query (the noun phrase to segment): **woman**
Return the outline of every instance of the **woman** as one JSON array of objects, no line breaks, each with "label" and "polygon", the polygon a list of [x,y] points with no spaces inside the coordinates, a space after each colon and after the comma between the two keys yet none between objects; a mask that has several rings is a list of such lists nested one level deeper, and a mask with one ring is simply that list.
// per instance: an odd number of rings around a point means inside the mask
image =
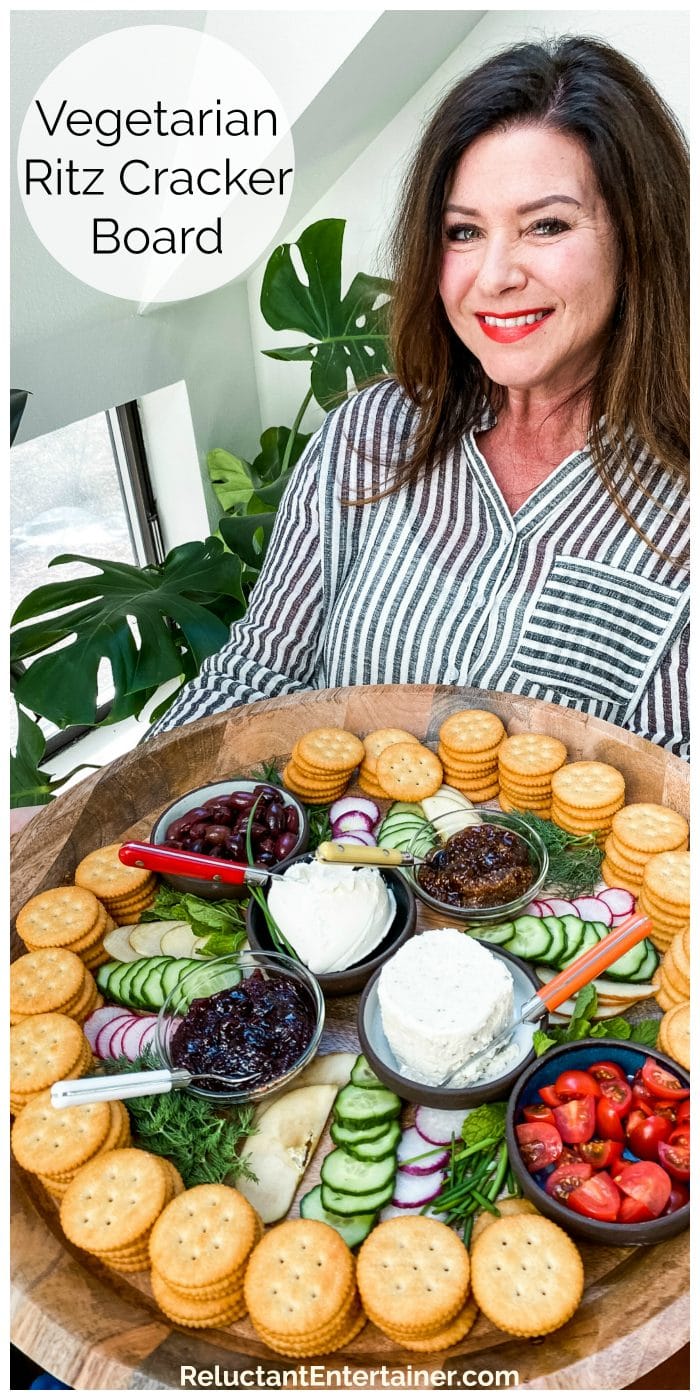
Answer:
[{"label": "woman", "polygon": [[245,619],[233,626],[230,642],[183,691],[153,733],[252,700],[315,687],[385,682],[450,683],[521,693],[589,712],[685,754],[687,743],[687,486],[687,160],[682,134],[656,92],[631,62],[601,42],[572,37],[549,44],[522,44],[492,58],[449,92],[428,126],[406,185],[393,243],[395,288],[391,331],[395,377],[362,391],[329,416],[302,456],[280,508],[270,546]]}]

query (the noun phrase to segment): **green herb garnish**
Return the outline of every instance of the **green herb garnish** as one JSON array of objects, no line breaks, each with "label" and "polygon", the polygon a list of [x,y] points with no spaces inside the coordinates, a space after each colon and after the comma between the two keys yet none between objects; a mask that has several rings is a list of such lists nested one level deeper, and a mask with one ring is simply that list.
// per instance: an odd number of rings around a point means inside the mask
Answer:
[{"label": "green herb garnish", "polygon": [[482,1105],[466,1117],[460,1139],[452,1141],[447,1181],[440,1194],[425,1207],[422,1212],[445,1214],[448,1223],[456,1226],[461,1230],[465,1244],[469,1243],[475,1212],[484,1209],[494,1214],[499,1215],[496,1199],[511,1174],[505,1137],[506,1102]]},{"label": "green herb garnish", "polygon": [[571,899],[580,895],[591,894],[600,881],[603,852],[597,844],[595,831],[583,836],[576,836],[565,831],[554,823],[528,811],[517,815],[541,839],[549,855],[549,868],[547,878],[547,889],[561,897]]},{"label": "green herb garnish", "polygon": [[[125,1100],[129,1115],[133,1139],[136,1146],[170,1160],[180,1173],[187,1188],[201,1184],[235,1180],[238,1176],[256,1180],[246,1161],[239,1154],[239,1147],[252,1132],[253,1106],[248,1104],[226,1106],[225,1116],[205,1100],[181,1091],[173,1091],[169,1093]],[[132,1062],[124,1057],[103,1062],[108,1074],[162,1068],[154,1050],[147,1050]]]},{"label": "green herb garnish", "polygon": [[322,842],[331,840],[332,836],[328,806],[306,807],[309,826],[309,850],[314,852]]},{"label": "green herb garnish", "polygon": [[533,1032],[533,1047],[538,1057],[555,1046],[572,1043],[585,1038],[627,1040],[653,1048],[657,1045],[658,1021],[650,1019],[634,1024],[622,1017],[615,1017],[593,1022],[597,1009],[597,993],[592,983],[578,992],[572,1016],[567,1026],[551,1026],[546,1030],[538,1029]]},{"label": "green herb garnish", "polygon": [[140,922],[150,922],[162,920],[182,920],[188,922],[197,937],[206,940],[200,950],[209,956],[219,956],[238,951],[246,940],[245,912],[248,900],[224,900],[216,902],[202,899],[194,894],[182,893],[163,882],[159,888],[152,906],[141,915]]}]

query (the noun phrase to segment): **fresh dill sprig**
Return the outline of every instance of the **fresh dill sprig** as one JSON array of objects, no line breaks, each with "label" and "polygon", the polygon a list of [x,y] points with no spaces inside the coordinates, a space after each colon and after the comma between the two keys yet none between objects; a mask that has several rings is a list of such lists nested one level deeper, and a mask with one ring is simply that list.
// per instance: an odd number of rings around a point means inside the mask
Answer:
[{"label": "fresh dill sprig", "polygon": [[332,834],[328,806],[307,807],[307,813],[309,825],[309,851],[315,851],[320,844],[331,839]]},{"label": "fresh dill sprig", "polygon": [[601,879],[603,852],[597,844],[597,832],[579,836],[568,833],[551,821],[542,818],[529,811],[517,815],[541,839],[549,855],[549,868],[547,878],[547,890],[564,898],[574,898],[580,895],[591,894]]}]

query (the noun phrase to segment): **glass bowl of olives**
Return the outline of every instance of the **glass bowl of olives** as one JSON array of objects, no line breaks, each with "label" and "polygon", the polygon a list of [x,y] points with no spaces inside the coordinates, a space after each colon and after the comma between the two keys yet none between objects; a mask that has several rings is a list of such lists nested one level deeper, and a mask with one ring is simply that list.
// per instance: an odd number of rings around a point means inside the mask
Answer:
[{"label": "glass bowl of olives", "polygon": [[[155,822],[149,840],[154,844],[274,871],[280,863],[307,850],[309,836],[308,821],[305,809],[299,800],[280,786],[251,779],[232,778],[200,786],[184,794],[169,805]],[[247,886],[222,885],[219,881],[172,875],[167,879],[175,889],[214,900],[242,897],[250,893]],[[249,832],[252,860],[248,859],[246,836]]]}]

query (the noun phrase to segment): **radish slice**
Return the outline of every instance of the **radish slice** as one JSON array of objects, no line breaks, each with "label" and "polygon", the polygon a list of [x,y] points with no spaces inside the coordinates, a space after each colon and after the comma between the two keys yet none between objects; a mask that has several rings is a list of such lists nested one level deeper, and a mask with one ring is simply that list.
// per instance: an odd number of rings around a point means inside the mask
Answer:
[{"label": "radish slice", "polygon": [[430,1175],[422,1176],[411,1175],[407,1172],[398,1171],[396,1177],[392,1204],[399,1207],[421,1206],[428,1203],[436,1197],[441,1191],[444,1179],[443,1171],[434,1171]]},{"label": "radish slice", "polygon": [[571,915],[578,916],[578,910],[574,903],[563,899],[553,898],[549,898],[547,902],[553,915],[560,918],[566,915]]},{"label": "radish slice", "polygon": [[365,831],[353,831],[351,835],[333,837],[335,843],[341,846],[356,845],[376,846],[377,842],[376,838],[371,832]]},{"label": "radish slice", "polygon": [[147,1048],[155,1043],[155,1023],[149,1024],[141,1033],[141,1037],[138,1054],[142,1054]]},{"label": "radish slice", "polygon": [[449,1152],[442,1148],[436,1148],[432,1151],[426,1147],[426,1141],[414,1126],[404,1131],[398,1147],[397,1156],[399,1168],[411,1175],[426,1176],[446,1166],[449,1159]]},{"label": "radish slice", "polygon": [[119,1017],[111,1019],[97,1034],[95,1046],[95,1053],[102,1059],[110,1058],[112,1054],[110,1047],[111,1040],[116,1030],[120,1027],[128,1023],[131,1018],[124,1014]]},{"label": "radish slice", "polygon": [[375,826],[380,820],[381,815],[379,806],[371,799],[359,797],[348,797],[339,799],[331,805],[328,815],[331,826],[335,825],[342,817],[349,813],[363,813],[369,818],[369,829]]},{"label": "radish slice", "polygon": [[103,1006],[92,1013],[84,1022],[83,1029],[93,1052],[97,1053],[96,1044],[98,1033],[102,1028],[123,1017],[125,1013],[123,1007]]},{"label": "radish slice", "polygon": [[532,916],[540,918],[544,916],[543,906],[540,901],[532,901],[525,907],[524,914],[528,916]]},{"label": "radish slice", "polygon": [[124,1030],[122,1038],[122,1052],[128,1059],[133,1060],[137,1057],[140,1052],[144,1032],[140,1017]]},{"label": "radish slice", "polygon": [[[419,1205],[411,1206],[398,1206],[394,1204],[390,1204],[383,1208],[380,1214],[380,1221],[382,1222],[394,1218],[404,1218],[410,1215],[418,1215],[422,1213],[422,1209]],[[445,1214],[426,1209],[424,1213],[427,1218],[443,1223],[447,1221],[448,1216]]]},{"label": "radish slice", "polygon": [[623,918],[634,912],[635,906],[635,898],[629,891],[616,887],[602,889],[598,893],[597,898],[608,906],[613,916],[613,922],[616,918]]},{"label": "radish slice", "polygon": [[633,908],[630,912],[623,915],[613,915],[612,925],[613,929],[617,927],[624,922],[629,918],[631,913],[636,912]]},{"label": "radish slice", "polygon": [[609,906],[597,897],[582,897],[575,900],[579,917],[586,922],[599,922],[607,924],[609,928],[612,924],[612,912]]},{"label": "radish slice", "polygon": [[420,1136],[428,1142],[437,1146],[448,1146],[453,1138],[460,1139],[464,1122],[468,1115],[467,1110],[442,1110],[421,1106],[416,1110],[415,1121],[415,1126]]},{"label": "radish slice", "polygon": [[552,916],[554,912],[549,901],[539,900],[538,902],[542,912],[541,916],[544,917]]},{"label": "radish slice", "polygon": [[116,1058],[125,1053],[124,1044],[124,1039],[134,1022],[133,1016],[129,1021],[120,1024],[113,1028],[109,1044],[109,1050],[111,1058]]},{"label": "radish slice", "polygon": [[368,815],[358,810],[353,810],[347,812],[331,824],[332,836],[348,835],[354,832],[371,832],[374,824]]}]

